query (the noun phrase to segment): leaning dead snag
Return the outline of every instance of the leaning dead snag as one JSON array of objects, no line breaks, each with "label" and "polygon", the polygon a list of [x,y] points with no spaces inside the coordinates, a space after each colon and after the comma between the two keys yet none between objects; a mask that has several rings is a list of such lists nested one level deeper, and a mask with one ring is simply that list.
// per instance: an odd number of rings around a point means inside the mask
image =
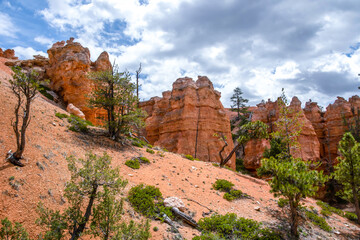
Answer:
[{"label": "leaning dead snag", "polygon": [[234,153],[240,149],[242,146],[243,150],[245,148],[245,144],[252,139],[260,139],[267,138],[268,136],[268,131],[267,133],[268,126],[264,123],[260,121],[256,121],[254,122],[250,122],[242,126],[241,126],[239,131],[240,135],[238,139],[237,138],[238,145],[236,145],[225,159],[222,155],[222,154],[224,150],[228,145],[226,138],[222,133],[213,135],[219,137],[220,140],[224,141],[224,145],[220,151],[219,150],[219,155],[221,160],[220,165],[220,167],[222,167],[230,160]]}]

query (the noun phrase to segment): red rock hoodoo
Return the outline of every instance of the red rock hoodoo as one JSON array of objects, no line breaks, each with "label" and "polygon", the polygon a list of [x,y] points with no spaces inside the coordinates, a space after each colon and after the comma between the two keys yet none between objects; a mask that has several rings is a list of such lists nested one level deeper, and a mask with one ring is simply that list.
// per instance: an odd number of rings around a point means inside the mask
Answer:
[{"label": "red rock hoodoo", "polygon": [[15,51],[12,49],[6,49],[4,52],[0,47],[0,57],[1,57],[14,60],[18,59],[19,58],[15,56]]},{"label": "red rock hoodoo", "polygon": [[[224,143],[214,136],[215,133],[224,134],[228,138],[229,145],[224,152],[224,156],[228,154],[234,146],[231,139],[230,122],[225,110],[220,101],[221,94],[213,88],[211,81],[206,77],[198,77],[196,83],[193,79],[185,77],[177,79],[173,84],[172,91],[163,92],[163,97],[153,97],[148,101],[140,103],[140,107],[149,113],[146,122],[146,137],[152,144],[161,146],[173,152],[191,155],[198,158],[203,161],[219,162],[220,158],[218,154]],[[235,155],[229,165],[235,169]]]},{"label": "red rock hoodoo", "polygon": [[70,104],[71,103],[82,111],[85,115],[86,119],[96,123],[98,115],[103,115],[103,111],[91,109],[88,106],[87,96],[91,92],[92,88],[91,80],[87,76],[88,73],[92,71],[102,71],[111,69],[111,65],[108,54],[107,52],[103,52],[95,62],[91,62],[90,57],[90,52],[88,48],[84,48],[80,43],[74,42],[72,37],[66,43],[63,41],[55,43],[48,51],[50,67],[47,69],[47,73],[51,81],[51,88],[60,94],[66,103]]}]

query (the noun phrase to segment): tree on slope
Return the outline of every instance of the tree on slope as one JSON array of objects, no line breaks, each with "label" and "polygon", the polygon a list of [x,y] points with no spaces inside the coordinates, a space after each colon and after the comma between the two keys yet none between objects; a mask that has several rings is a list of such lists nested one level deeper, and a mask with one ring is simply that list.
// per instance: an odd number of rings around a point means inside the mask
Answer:
[{"label": "tree on slope", "polygon": [[271,191],[274,193],[275,197],[282,196],[289,200],[291,223],[291,234],[295,237],[299,236],[297,231],[299,218],[298,212],[300,204],[300,200],[306,197],[315,195],[320,185],[321,185],[327,180],[323,173],[315,170],[310,170],[309,164],[299,159],[295,159],[292,157],[286,159],[270,157],[269,159],[262,159],[262,166],[257,171],[260,176],[269,175],[273,176],[270,181]]},{"label": "tree on slope", "polygon": [[291,233],[294,237],[298,237],[298,230],[297,232],[299,217],[298,211],[300,204],[300,200],[306,197],[315,195],[318,189],[327,179],[322,172],[310,169],[310,164],[303,162],[300,158],[295,159],[291,154],[298,146],[297,138],[301,132],[301,124],[298,118],[298,114],[294,113],[293,109],[288,107],[287,99],[283,89],[282,94],[278,99],[279,117],[276,123],[276,131],[272,133],[271,148],[270,150],[265,151],[264,155],[270,157],[262,159],[261,166],[257,171],[260,176],[273,176],[270,182],[271,190],[275,196],[283,196],[289,201],[291,225]]},{"label": "tree on slope", "polygon": [[340,157],[338,157],[339,161],[339,164],[335,166],[335,170],[334,175],[335,179],[343,185],[343,188],[341,192],[339,192],[340,196],[349,201],[354,203],[358,223],[360,223],[360,210],[359,206],[360,190],[360,143],[355,140],[351,133],[345,133],[342,139],[339,144]]},{"label": "tree on slope", "polygon": [[15,118],[12,122],[12,125],[16,138],[17,149],[13,154],[8,157],[9,161],[14,164],[20,166],[24,166],[20,161],[24,152],[26,143],[26,131],[30,123],[31,118],[30,116],[31,104],[35,97],[37,93],[37,89],[39,88],[39,75],[36,71],[29,72],[25,72],[19,67],[13,67],[12,69],[14,73],[12,80],[9,80],[11,89],[17,100],[14,110]]},{"label": "tree on slope", "polygon": [[107,113],[106,125],[110,138],[117,140],[121,134],[128,134],[134,128],[141,128],[144,124],[142,118],[145,116],[143,111],[137,108],[137,98],[134,93],[136,86],[132,82],[128,72],[119,72],[117,66],[113,66],[112,70],[92,73],[88,76],[93,80],[94,86],[94,90],[90,95],[89,102],[91,107],[96,107],[105,109]]}]

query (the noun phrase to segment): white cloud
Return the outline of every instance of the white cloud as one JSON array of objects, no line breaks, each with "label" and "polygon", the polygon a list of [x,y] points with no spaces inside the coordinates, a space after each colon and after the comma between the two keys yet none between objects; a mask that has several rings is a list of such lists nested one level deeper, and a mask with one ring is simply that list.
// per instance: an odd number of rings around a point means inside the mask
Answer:
[{"label": "white cloud", "polygon": [[18,31],[14,24],[12,23],[11,19],[7,14],[3,13],[0,12],[0,35],[7,37],[11,37],[15,38],[16,36],[15,32],[16,33]]},{"label": "white cloud", "polygon": [[42,36],[38,36],[34,38],[35,41],[43,45],[45,45],[50,48],[53,44],[55,42],[54,39],[49,38]]},{"label": "white cloud", "polygon": [[[276,99],[284,86],[289,97],[296,94],[303,103],[310,98],[324,105],[336,98],[335,94],[348,95],[357,93],[357,89],[350,90],[358,80],[351,77],[360,72],[360,51],[355,49],[350,57],[343,54],[348,51],[350,46],[360,42],[360,34],[353,30],[360,28],[360,5],[357,0],[351,1],[341,4],[334,0],[329,0],[326,4],[308,0],[296,2],[285,0],[275,2],[243,0],[235,1],[215,1],[210,4],[204,0],[193,1],[183,0],[153,0],[142,6],[138,0],[96,0],[90,1],[48,0],[49,6],[41,12],[46,21],[56,29],[70,30],[76,33],[76,40],[90,49],[93,61],[104,50],[109,51],[112,60],[116,59],[121,68],[135,71],[139,63],[143,63],[143,72],[147,77],[142,84],[141,98],[149,98],[156,95],[161,95],[161,91],[170,90],[173,82],[183,74],[195,78],[199,75],[207,75],[221,93],[224,105],[229,106],[229,100],[234,88],[240,86],[252,105],[257,103],[262,99]],[[345,82],[346,87],[334,87],[335,82],[326,83],[326,77],[333,81],[336,77]],[[48,39],[35,39],[44,44]],[[131,45],[123,41],[135,41]],[[119,27],[120,22],[127,25]]]},{"label": "white cloud", "polygon": [[18,47],[14,47],[15,53],[15,55],[21,59],[32,59],[34,55],[41,55],[47,57],[47,54],[41,51],[37,51],[30,47],[24,48],[26,47],[16,46]]}]

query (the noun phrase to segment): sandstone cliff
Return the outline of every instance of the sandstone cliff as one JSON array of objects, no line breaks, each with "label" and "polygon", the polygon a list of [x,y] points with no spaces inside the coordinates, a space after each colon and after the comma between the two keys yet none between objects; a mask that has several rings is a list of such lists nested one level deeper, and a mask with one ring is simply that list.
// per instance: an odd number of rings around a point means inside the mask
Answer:
[{"label": "sandstone cliff", "polygon": [[[218,154],[224,143],[213,136],[215,133],[224,134],[227,138],[229,142],[229,146],[225,150],[224,155],[229,153],[234,146],[231,139],[230,122],[225,110],[220,101],[221,94],[213,88],[211,81],[206,77],[199,77],[196,82],[186,77],[178,79],[174,82],[172,91],[163,92],[163,98],[156,97],[152,98],[148,101],[141,103],[140,107],[149,113],[146,122],[146,135],[148,140],[153,144],[161,146],[173,152],[192,155],[203,161],[219,162],[220,158]],[[229,164],[232,168],[235,168],[235,155]]]}]

